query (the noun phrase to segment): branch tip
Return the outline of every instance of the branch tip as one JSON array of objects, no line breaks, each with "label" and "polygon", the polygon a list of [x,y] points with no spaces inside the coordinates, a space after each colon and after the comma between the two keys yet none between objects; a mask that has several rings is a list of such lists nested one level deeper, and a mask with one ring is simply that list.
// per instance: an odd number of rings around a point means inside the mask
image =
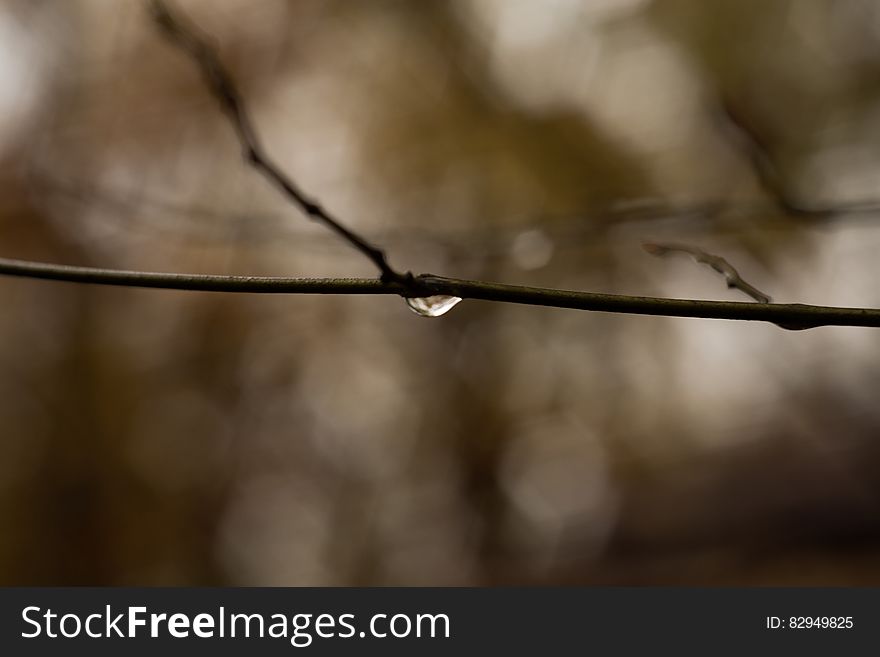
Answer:
[{"label": "branch tip", "polygon": [[706,265],[722,275],[726,281],[727,289],[738,289],[752,298],[759,303],[768,304],[772,301],[770,297],[743,279],[735,268],[725,259],[719,256],[708,253],[696,247],[684,244],[667,244],[643,243],[642,248],[651,255],[662,256],[676,252],[684,253],[690,256],[698,263]]}]

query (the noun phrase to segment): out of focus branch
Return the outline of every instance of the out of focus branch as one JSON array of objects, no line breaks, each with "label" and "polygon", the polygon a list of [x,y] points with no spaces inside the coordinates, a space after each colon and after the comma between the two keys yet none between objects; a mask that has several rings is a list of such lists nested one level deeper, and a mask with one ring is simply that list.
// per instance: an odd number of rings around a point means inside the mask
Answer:
[{"label": "out of focus branch", "polygon": [[[628,200],[602,207],[586,209],[581,213],[512,215],[510,223],[436,227],[431,225],[383,228],[385,243],[420,243],[464,253],[465,249],[482,260],[509,257],[511,239],[527,230],[540,230],[556,241],[555,251],[603,246],[596,238],[610,226],[662,223],[665,230],[673,226],[711,228],[714,234],[734,234],[744,228],[744,220],[760,215],[762,231],[793,228],[789,218],[778,213],[768,213],[767,201],[735,201],[723,198],[678,204],[658,198]],[[226,211],[152,196],[140,189],[134,190],[63,178],[36,168],[29,171],[29,183],[42,194],[51,194],[67,201],[103,207],[114,212],[103,218],[107,221],[126,221],[128,228],[161,232],[173,231],[176,237],[203,240],[227,239],[227,230],[247,221],[248,231],[238,235],[237,239],[269,240],[294,239],[299,244],[327,244],[326,236],[294,228],[278,230],[283,217],[273,212]],[[849,220],[876,221],[880,215],[880,201],[828,205],[823,214],[811,216],[810,226],[815,227]],[[152,220],[133,227],[133,216],[149,209],[149,215],[174,219],[166,223]],[[724,218],[738,220],[720,222]]]},{"label": "out of focus branch", "polygon": [[809,204],[795,197],[790,190],[772,155],[772,151],[766,140],[755,128],[741,109],[728,99],[723,99],[719,108],[725,124],[725,133],[735,141],[738,148],[745,153],[761,187],[784,214],[816,220],[865,213],[874,213],[880,210],[880,202],[869,200],[845,203],[825,204]]},{"label": "out of focus branch", "polygon": [[391,268],[383,251],[342,224],[302,191],[295,182],[274,163],[265,152],[236,85],[216,54],[194,28],[184,24],[182,20],[173,14],[164,0],[149,0],[154,20],[171,42],[191,57],[198,66],[206,83],[222,109],[232,122],[248,162],[269,181],[277,187],[310,218],[325,225],[370,259],[380,271],[382,282],[405,282],[412,274],[402,274]]},{"label": "out of focus branch", "polygon": [[509,285],[478,281],[454,279],[424,274],[404,282],[346,278],[324,279],[206,275],[140,272],[90,268],[31,262],[0,258],[0,275],[114,286],[243,293],[395,295],[408,298],[444,295],[468,299],[627,314],[769,322],[786,329],[797,330],[826,326],[880,327],[880,309],[826,307],[800,304],[772,304],[673,299],[606,294]]},{"label": "out of focus branch", "polygon": [[676,252],[688,254],[697,262],[708,266],[725,277],[728,288],[737,288],[760,303],[771,303],[771,298],[744,280],[733,266],[727,260],[722,257],[708,253],[698,248],[682,244],[667,244],[643,243],[643,249],[652,255],[661,256]]}]

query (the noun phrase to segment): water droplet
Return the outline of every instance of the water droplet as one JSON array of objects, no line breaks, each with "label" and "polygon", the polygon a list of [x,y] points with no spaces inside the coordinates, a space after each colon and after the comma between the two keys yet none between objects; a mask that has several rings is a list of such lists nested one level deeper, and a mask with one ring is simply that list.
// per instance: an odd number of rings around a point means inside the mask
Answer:
[{"label": "water droplet", "polygon": [[454,296],[440,295],[412,298],[406,298],[405,300],[408,306],[416,313],[425,317],[437,317],[445,314],[460,302],[462,299]]}]

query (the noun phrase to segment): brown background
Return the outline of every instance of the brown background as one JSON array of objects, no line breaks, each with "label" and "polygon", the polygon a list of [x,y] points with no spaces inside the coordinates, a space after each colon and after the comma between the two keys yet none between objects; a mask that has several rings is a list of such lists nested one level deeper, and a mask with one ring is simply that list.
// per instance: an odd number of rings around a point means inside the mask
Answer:
[{"label": "brown background", "polygon": [[[100,288],[6,278],[0,289],[0,584],[879,584],[880,333],[870,329],[829,328],[793,333],[769,325],[619,316],[466,301],[438,320],[418,318],[395,297],[268,297]],[[638,247],[643,239],[685,241],[723,255],[776,300],[880,307],[875,272],[880,236],[872,213],[803,217],[783,212],[765,190],[717,106],[723,97],[748,119],[793,194],[805,202],[838,205],[879,197],[880,10],[869,0],[603,0],[505,1],[180,0],[178,6],[208,34],[237,79],[269,152],[302,186],[355,229],[386,247],[400,269],[535,285],[689,298],[742,299],[712,272],[683,258],[653,259]],[[158,36],[139,1],[5,0],[0,5],[0,244],[6,257],[131,269],[300,276],[374,275],[366,259],[303,218],[244,164],[232,131],[188,59]]]}]

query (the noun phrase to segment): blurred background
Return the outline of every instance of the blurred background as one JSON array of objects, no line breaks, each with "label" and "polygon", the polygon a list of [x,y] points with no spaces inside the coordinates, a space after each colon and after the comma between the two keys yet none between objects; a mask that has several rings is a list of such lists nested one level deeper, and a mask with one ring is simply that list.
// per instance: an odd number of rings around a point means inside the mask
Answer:
[{"label": "blurred background", "polygon": [[[876,329],[826,328],[793,333],[765,324],[626,316],[466,301],[440,319],[418,318],[396,297],[255,296],[104,288],[2,277],[0,288],[0,583],[125,585],[880,584],[880,334]],[[723,256],[776,301],[879,307],[876,274],[880,186],[880,5],[872,0],[369,0],[179,0],[174,5],[209,35],[240,86],[268,151],[299,184],[355,230],[385,247],[397,269],[523,284],[629,294],[748,300],[688,257],[652,258],[639,247],[644,240],[685,242]],[[234,133],[191,62],[159,34],[137,0],[1,0],[0,10],[0,256],[51,262],[142,270],[290,276],[374,276],[372,264],[293,208],[244,163]]]}]

